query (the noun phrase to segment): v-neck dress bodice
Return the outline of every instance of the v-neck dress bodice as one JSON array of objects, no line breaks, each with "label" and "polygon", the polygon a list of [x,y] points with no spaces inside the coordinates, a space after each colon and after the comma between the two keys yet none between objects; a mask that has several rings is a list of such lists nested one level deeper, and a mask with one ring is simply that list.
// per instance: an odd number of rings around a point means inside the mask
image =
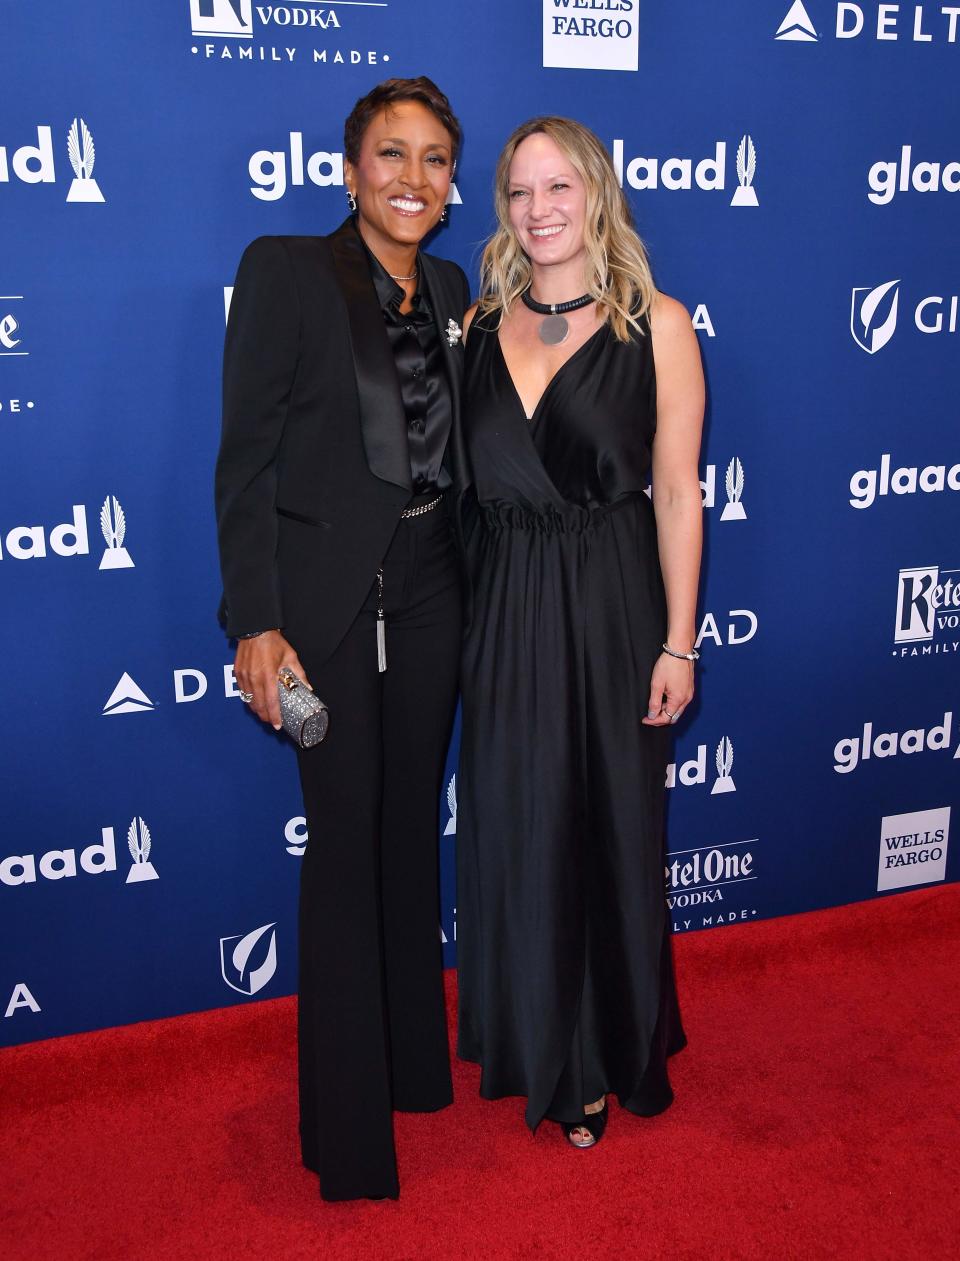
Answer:
[{"label": "v-neck dress bodice", "polygon": [[664,1109],[671,1100],[666,1057],[683,1043],[672,974],[664,896],[663,798],[670,733],[644,726],[651,672],[666,633],[666,610],[653,507],[647,494],[656,424],[656,384],[649,327],[620,343],[605,324],[558,369],[528,420],[500,347],[494,319],[480,316],[470,328],[466,349],[464,428],[479,512],[466,549],[473,603],[462,668],[463,727],[458,785],[458,946],[461,1056],[481,1063],[483,1096],[526,1095],[527,1121],[576,1120],[585,1104],[613,1091],[624,1106],[645,1116]]}]

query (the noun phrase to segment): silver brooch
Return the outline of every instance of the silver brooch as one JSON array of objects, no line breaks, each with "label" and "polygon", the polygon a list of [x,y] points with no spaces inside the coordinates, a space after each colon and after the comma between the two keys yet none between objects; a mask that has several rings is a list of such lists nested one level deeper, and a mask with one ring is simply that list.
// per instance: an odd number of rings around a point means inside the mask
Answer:
[{"label": "silver brooch", "polygon": [[462,336],[462,330],[455,320],[449,319],[447,324],[446,333],[447,340],[450,347],[456,346]]}]

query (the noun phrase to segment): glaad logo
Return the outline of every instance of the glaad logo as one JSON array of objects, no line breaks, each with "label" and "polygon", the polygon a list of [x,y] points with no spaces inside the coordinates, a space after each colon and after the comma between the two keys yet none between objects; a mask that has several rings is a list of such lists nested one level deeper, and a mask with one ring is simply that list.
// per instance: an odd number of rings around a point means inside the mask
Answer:
[{"label": "glaad logo", "polygon": [[[36,883],[38,874],[48,880],[78,877],[78,857],[75,848],[49,850],[37,858],[34,854],[12,855],[0,862],[0,882],[9,886]],[[150,832],[142,818],[137,816],[132,821],[128,830],[128,846],[133,862],[125,884],[158,879],[157,874],[150,860],[151,842]],[[113,827],[101,828],[101,843],[88,845],[79,853],[79,869],[87,874],[96,875],[117,870],[115,833]]]},{"label": "glaad logo", "polygon": [[[667,767],[665,783],[666,788],[701,785],[706,782],[707,744],[698,744],[696,756],[684,762],[678,768],[676,763],[670,763]],[[733,765],[733,747],[729,737],[723,736],[717,746],[715,753],[715,761],[717,777],[711,789],[711,795],[735,792],[736,788],[731,774]]]},{"label": "glaad logo", "polygon": [[[667,857],[673,860],[665,868],[667,905],[670,912],[726,903],[727,899],[743,891],[733,887],[756,880],[754,848],[758,845],[757,837],[745,841],[671,852]],[[756,917],[756,909],[741,908],[736,910],[723,909],[703,915],[698,927],[708,927]],[[673,926],[676,932],[693,927],[692,919],[675,920]]]},{"label": "glaad logo", "polygon": [[891,471],[891,455],[885,452],[880,458],[879,479],[877,469],[860,469],[851,477],[850,486],[851,497],[848,502],[857,510],[871,507],[878,496],[885,496],[892,492],[896,496],[915,494],[918,490],[925,493],[937,493],[945,490],[960,491],[960,463],[949,466],[943,465],[897,467]]},{"label": "glaad logo", "polygon": [[132,864],[126,879],[126,884],[158,879],[154,866],[149,860],[152,844],[150,831],[143,819],[138,816],[132,820],[128,830],[127,841],[132,860]]},{"label": "glaad logo", "polygon": [[444,836],[455,835],[457,830],[457,800],[456,773],[451,778],[447,788],[446,800],[450,817],[447,822],[443,834]]},{"label": "glaad logo", "polygon": [[[617,138],[612,141],[612,159],[621,188],[625,179],[628,186],[641,191],[662,188],[672,191],[693,189],[694,185],[704,191],[723,191],[726,187],[726,160],[727,146],[725,141],[716,141],[713,156],[705,157],[695,163],[692,157],[670,157],[662,160],[652,157],[636,157],[624,165],[624,140]],[[758,206],[758,199],[753,184],[757,163],[756,147],[750,135],[744,134],[738,145],[736,157],[738,184],[731,200],[731,206]]]},{"label": "glaad logo", "polygon": [[[103,203],[105,199],[93,175],[95,148],[90,130],[83,118],[74,118],[67,135],[67,152],[74,176],[66,198],[66,202]],[[24,183],[55,183],[56,175],[52,135],[52,127],[40,124],[37,128],[37,144],[23,146],[14,151],[10,164],[16,177]],[[0,182],[10,182],[6,148],[0,145]]]},{"label": "glaad logo", "polygon": [[152,701],[127,672],[124,672],[103,707],[102,714],[108,716],[131,713],[154,712],[156,707]]},{"label": "glaad logo", "polygon": [[253,34],[252,11],[252,0],[190,0],[191,22],[192,34],[199,37],[252,38]]},{"label": "glaad logo", "polygon": [[[543,0],[542,12],[543,48],[542,65],[546,68],[566,68],[600,70],[634,71],[638,69],[638,0],[559,0]],[[590,16],[583,14],[584,8],[592,11]]]},{"label": "glaad logo", "polygon": [[882,817],[877,890],[881,891],[929,883],[945,879],[951,808],[949,806]]},{"label": "glaad logo", "polygon": [[292,856],[300,857],[304,855],[308,839],[308,834],[305,816],[294,816],[285,824],[284,835],[286,842],[286,852]]},{"label": "glaad logo", "polygon": [[817,42],[820,38],[815,30],[807,12],[801,0],[795,0],[778,28],[774,38],[777,40],[801,42]]},{"label": "glaad logo", "polygon": [[[721,521],[744,520],[748,516],[742,501],[744,486],[744,472],[742,464],[738,457],[733,456],[727,467],[725,477],[725,486],[727,501],[721,514]],[[705,509],[713,508],[715,504],[716,478],[716,465],[708,464],[705,471],[705,478],[700,481],[702,505]]]},{"label": "glaad logo", "polygon": [[226,984],[237,992],[250,997],[264,988],[276,973],[277,959],[275,921],[243,934],[220,939],[221,974]]},{"label": "glaad logo", "polygon": [[[893,651],[894,656],[932,655],[957,652],[957,643],[946,637],[960,630],[960,582],[954,577],[960,570],[941,570],[939,566],[900,569],[898,576],[897,601],[894,643],[905,646]],[[944,636],[943,642],[933,643],[938,633]],[[941,584],[940,577],[947,574],[952,575]],[[917,643],[925,644],[923,648],[916,648]]]},{"label": "glaad logo", "polygon": [[960,162],[956,161],[945,163],[922,161],[912,165],[912,145],[903,145],[899,162],[877,161],[868,170],[868,200],[878,205],[890,204],[897,192],[907,192],[911,189],[922,193],[944,191],[952,194],[960,191]]},{"label": "glaad logo", "polygon": [[896,279],[873,288],[861,287],[852,289],[850,325],[851,333],[856,343],[869,354],[874,354],[887,344],[895,331],[897,320],[900,280]]},{"label": "glaad logo", "polygon": [[[953,714],[951,710],[943,714],[943,722],[928,729],[922,728],[911,729],[901,733],[894,731],[874,734],[872,721],[865,723],[861,735],[844,738],[837,742],[833,751],[835,772],[839,774],[850,774],[862,763],[872,758],[887,758],[903,754],[922,753],[925,749],[931,751],[949,750],[951,738]],[[959,744],[953,758],[960,759]]]},{"label": "glaad logo", "polygon": [[[101,523],[106,547],[99,569],[131,568],[134,564],[123,545],[126,529],[125,516],[116,498],[108,496],[101,509]],[[74,504],[72,510],[73,516],[70,522],[54,526],[49,532],[49,547],[53,553],[65,557],[89,554],[90,549],[85,505]],[[48,540],[43,525],[21,525],[9,529],[0,548],[0,559],[4,556],[3,544],[9,558],[21,560],[47,557]]]},{"label": "glaad logo", "polygon": [[100,570],[134,567],[134,563],[123,544],[126,532],[126,522],[124,513],[116,497],[107,496],[101,508],[100,519],[102,532],[106,547],[99,566]]}]

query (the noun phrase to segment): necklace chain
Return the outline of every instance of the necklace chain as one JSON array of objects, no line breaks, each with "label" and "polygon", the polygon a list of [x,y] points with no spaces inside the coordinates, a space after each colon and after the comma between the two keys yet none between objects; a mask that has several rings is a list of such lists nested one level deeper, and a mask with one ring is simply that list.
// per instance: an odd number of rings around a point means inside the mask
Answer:
[{"label": "necklace chain", "polygon": [[417,279],[418,273],[418,269],[415,269],[414,273],[408,276],[400,275],[396,275],[392,273],[388,273],[391,278],[399,282],[410,281]]}]

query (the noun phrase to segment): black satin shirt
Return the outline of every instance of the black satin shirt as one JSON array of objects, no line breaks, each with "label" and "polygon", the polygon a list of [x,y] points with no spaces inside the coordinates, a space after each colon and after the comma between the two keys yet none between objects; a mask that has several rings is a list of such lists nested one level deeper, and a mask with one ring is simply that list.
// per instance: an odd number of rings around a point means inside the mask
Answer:
[{"label": "black satin shirt", "polygon": [[412,300],[412,311],[400,313],[405,291],[392,278],[372,253],[367,249],[374,286],[382,311],[387,335],[396,366],[406,420],[413,490],[415,494],[444,489],[452,483],[444,462],[444,455],[452,423],[452,408],[449,385],[442,361],[443,349],[432,309],[424,288],[419,286]]}]

